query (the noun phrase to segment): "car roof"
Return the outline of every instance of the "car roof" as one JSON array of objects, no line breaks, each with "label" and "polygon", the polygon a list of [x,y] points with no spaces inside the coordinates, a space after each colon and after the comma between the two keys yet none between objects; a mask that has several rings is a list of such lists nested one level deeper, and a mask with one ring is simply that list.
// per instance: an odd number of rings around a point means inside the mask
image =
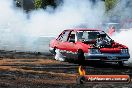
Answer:
[{"label": "car roof", "polygon": [[91,29],[93,28],[89,29],[91,28],[75,28],[71,29],[67,29],[64,31],[101,31],[103,30],[95,29]]}]

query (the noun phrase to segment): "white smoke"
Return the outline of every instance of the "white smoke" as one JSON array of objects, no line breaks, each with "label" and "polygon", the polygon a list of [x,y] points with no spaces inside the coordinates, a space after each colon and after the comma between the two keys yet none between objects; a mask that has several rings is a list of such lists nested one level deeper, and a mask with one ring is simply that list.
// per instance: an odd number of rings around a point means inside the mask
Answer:
[{"label": "white smoke", "polygon": [[24,25],[25,27],[27,22],[26,18],[26,14],[25,14],[22,12],[16,9],[17,10],[13,10],[15,9],[13,6],[13,2],[9,0],[1,0],[0,3],[0,13],[1,11],[0,18],[0,44],[1,46],[4,45],[3,49],[4,48],[5,50],[8,45],[9,47],[7,48],[12,48],[14,45],[14,48],[17,44],[14,43],[22,43],[23,39],[21,38],[26,35],[26,29],[24,29]]},{"label": "white smoke", "polygon": [[111,12],[112,14],[117,16],[120,17],[120,21],[127,19],[128,19],[132,18],[132,14],[131,16],[132,10],[131,11],[132,7],[132,1],[130,0],[119,0],[119,1],[115,8],[114,9],[113,8]]},{"label": "white smoke", "polygon": [[120,43],[125,45],[128,46],[130,55],[129,63],[131,64],[132,62],[132,57],[131,59],[132,51],[132,41],[131,37],[132,31],[132,22],[127,22],[127,20],[132,20],[132,14],[131,16],[132,11],[131,8],[132,10],[132,1],[130,0],[120,0],[120,1],[115,8],[111,11],[111,15],[114,15],[112,16],[116,15],[119,19],[120,23],[126,23],[121,26],[124,26],[122,27],[127,29],[122,29],[121,28],[121,32],[117,33],[113,36],[113,39]]},{"label": "white smoke", "polygon": [[[46,9],[46,11],[42,10],[32,12],[31,15],[31,22],[29,28],[31,30],[35,31],[37,34],[37,36],[42,34],[39,33],[41,33],[45,35],[57,35],[59,33],[63,30],[67,28],[69,28],[74,27],[83,23],[87,24],[86,25],[86,26],[93,27],[97,26],[100,22],[102,22],[103,17],[102,16],[104,15],[105,7],[104,9],[104,4],[100,2],[98,3],[94,6],[92,6],[92,3],[87,0],[83,0],[83,3],[82,0],[64,0],[64,4],[56,9],[54,13],[48,13]],[[49,7],[48,9],[50,9]],[[34,25],[35,24],[37,25]],[[31,29],[32,28],[34,29]],[[36,30],[37,29],[39,30]]]},{"label": "white smoke", "polygon": [[[112,38],[117,42],[121,44],[126,45],[129,49],[130,57],[132,55],[132,38],[131,40],[132,29],[128,29],[126,30],[119,32],[121,33],[116,33]],[[130,58],[129,61],[130,62],[132,62],[132,58]]]},{"label": "white smoke", "polygon": [[[81,24],[86,23],[84,24],[88,27],[93,27],[97,26],[101,22],[104,17],[105,8],[104,3],[100,1],[94,5],[94,4],[89,1],[91,0],[64,0],[64,3],[61,5],[54,11],[53,10],[51,7],[47,7],[47,9],[45,10],[41,9],[33,11],[32,11],[28,14],[27,15],[24,11],[17,8],[13,5],[13,1],[11,0],[0,0],[0,13],[1,11],[0,18],[0,48],[3,49],[19,50],[23,50],[32,51],[32,50],[37,51],[44,51],[44,48],[48,48],[45,46],[41,45],[41,46],[34,42],[40,37],[43,36],[56,36],[63,30],[68,28],[72,28]],[[48,43],[46,40],[47,46],[48,46],[49,41]]]}]

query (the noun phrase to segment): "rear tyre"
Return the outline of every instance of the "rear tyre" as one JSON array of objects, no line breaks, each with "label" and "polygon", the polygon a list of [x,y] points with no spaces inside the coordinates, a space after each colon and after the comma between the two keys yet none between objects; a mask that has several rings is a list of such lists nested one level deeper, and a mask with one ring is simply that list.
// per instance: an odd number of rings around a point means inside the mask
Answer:
[{"label": "rear tyre", "polygon": [[123,61],[119,61],[118,64],[119,66],[123,67],[124,66],[124,62]]},{"label": "rear tyre", "polygon": [[62,62],[66,60],[65,59],[62,54],[61,54],[59,49],[55,49],[55,60],[62,61]]},{"label": "rear tyre", "polygon": [[78,50],[77,57],[77,61],[79,65],[84,65],[85,60],[84,53],[82,50]]}]

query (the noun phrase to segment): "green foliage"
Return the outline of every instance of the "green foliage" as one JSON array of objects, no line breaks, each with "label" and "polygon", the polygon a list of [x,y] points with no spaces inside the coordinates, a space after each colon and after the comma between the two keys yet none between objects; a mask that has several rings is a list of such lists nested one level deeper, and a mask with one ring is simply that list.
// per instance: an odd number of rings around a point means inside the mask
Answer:
[{"label": "green foliage", "polygon": [[106,11],[108,11],[115,7],[117,4],[118,0],[105,0]]},{"label": "green foliage", "polygon": [[42,6],[42,0],[34,0],[34,5],[36,9],[43,7]]}]

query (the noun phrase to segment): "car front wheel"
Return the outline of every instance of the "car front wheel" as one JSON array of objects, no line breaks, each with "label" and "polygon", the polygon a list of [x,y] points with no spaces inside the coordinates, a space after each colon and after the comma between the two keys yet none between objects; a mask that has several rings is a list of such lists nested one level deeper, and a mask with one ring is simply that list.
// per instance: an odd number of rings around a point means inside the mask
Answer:
[{"label": "car front wheel", "polygon": [[82,50],[78,50],[77,57],[77,61],[79,65],[84,65],[85,57],[84,56],[84,52]]},{"label": "car front wheel", "polygon": [[62,61],[62,62],[66,60],[65,59],[62,54],[61,54],[59,49],[56,49],[55,52],[55,60]]}]

